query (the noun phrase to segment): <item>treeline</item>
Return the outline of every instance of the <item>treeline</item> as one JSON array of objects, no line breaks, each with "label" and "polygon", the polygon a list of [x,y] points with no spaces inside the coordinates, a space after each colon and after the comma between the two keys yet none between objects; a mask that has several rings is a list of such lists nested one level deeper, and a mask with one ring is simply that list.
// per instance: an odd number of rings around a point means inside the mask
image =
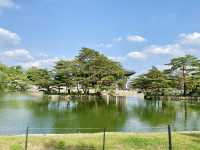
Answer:
[{"label": "treeline", "polygon": [[0,79],[1,85],[0,90],[13,90],[22,91],[27,89],[31,87],[30,85],[35,85],[39,90],[43,91],[48,94],[53,93],[66,93],[71,94],[72,90],[81,93],[88,94],[91,90],[95,93],[99,93],[104,90],[111,90],[117,88],[115,86],[123,88],[126,82],[127,78],[125,75],[125,71],[122,67],[120,63],[111,60],[102,54],[92,49],[86,48],[82,48],[77,56],[72,60],[60,60],[55,63],[54,67],[50,70],[33,67],[25,71],[23,71],[21,67],[8,67],[4,65],[0,65]]},{"label": "treeline", "polygon": [[27,79],[26,74],[23,70],[22,67],[18,66],[12,67],[5,66],[7,65],[0,64],[0,92],[3,91],[25,91],[27,89],[29,82],[28,77]]},{"label": "treeline", "polygon": [[136,89],[145,94],[145,96],[200,96],[200,61],[198,58],[191,55],[185,55],[185,56],[172,59],[167,65],[169,69],[166,69],[162,71],[157,68],[153,66],[147,73],[143,74],[132,80],[131,85],[132,89]]}]

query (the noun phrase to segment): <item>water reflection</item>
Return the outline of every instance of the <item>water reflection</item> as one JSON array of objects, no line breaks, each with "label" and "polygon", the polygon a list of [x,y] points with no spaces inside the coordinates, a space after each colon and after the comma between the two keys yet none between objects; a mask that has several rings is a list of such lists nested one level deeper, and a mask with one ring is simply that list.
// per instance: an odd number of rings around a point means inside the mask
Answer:
[{"label": "water reflection", "polygon": [[154,127],[156,126],[160,126],[169,124],[173,124],[175,122],[176,118],[176,111],[175,107],[172,103],[164,101],[143,101],[145,102],[141,103],[138,105],[133,106],[133,115],[137,117],[140,121],[145,123],[149,125]]},{"label": "water reflection", "polygon": [[[0,129],[0,133],[20,133],[24,132],[27,125],[36,128],[49,128],[44,131],[46,133],[63,133],[63,130],[51,129],[54,128],[111,128],[115,131],[152,131],[151,128],[154,127],[167,126],[167,124],[172,124],[174,130],[200,130],[200,104],[192,102],[170,101],[148,101],[134,97],[118,97],[106,96],[102,98],[91,96],[88,97],[84,96],[74,96],[67,100],[62,98],[55,100],[50,100],[46,97],[35,97],[24,94],[9,94],[9,95],[0,95],[0,127],[8,128],[10,130]],[[42,130],[37,129],[38,134],[42,132]],[[95,129],[90,132],[95,132]]]},{"label": "water reflection", "polygon": [[[40,120],[47,119],[49,115],[51,119],[51,125],[47,127],[56,128],[105,128],[103,127],[110,128],[114,128],[118,130],[124,126],[125,122],[127,119],[127,111],[124,109],[126,108],[125,103],[121,101],[123,100],[124,102],[124,97],[118,98],[118,101],[116,105],[116,97],[110,97],[109,103],[104,99],[93,96],[94,97],[90,96],[90,98],[81,96],[83,97],[72,97],[70,101],[63,100],[61,99],[57,101],[49,101],[48,104],[41,102],[31,102],[27,103],[27,108],[31,111],[34,118],[40,118]],[[39,124],[41,125],[37,125],[37,126],[42,127],[43,125]]]}]

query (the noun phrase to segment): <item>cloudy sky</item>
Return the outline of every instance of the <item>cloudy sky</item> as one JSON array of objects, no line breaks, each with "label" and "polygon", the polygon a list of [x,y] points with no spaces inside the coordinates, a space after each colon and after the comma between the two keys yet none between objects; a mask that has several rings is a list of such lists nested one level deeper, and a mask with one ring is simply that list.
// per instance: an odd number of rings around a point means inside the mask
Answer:
[{"label": "cloudy sky", "polygon": [[78,51],[81,47],[87,47],[96,49],[113,59],[121,62],[125,68],[141,73],[148,69],[153,65],[162,69],[171,58],[188,54],[192,54],[200,58],[200,1],[198,0],[132,0],[0,0],[0,62],[10,65],[21,65],[26,68],[31,66],[50,67],[56,61],[60,59],[70,59],[77,55]]}]

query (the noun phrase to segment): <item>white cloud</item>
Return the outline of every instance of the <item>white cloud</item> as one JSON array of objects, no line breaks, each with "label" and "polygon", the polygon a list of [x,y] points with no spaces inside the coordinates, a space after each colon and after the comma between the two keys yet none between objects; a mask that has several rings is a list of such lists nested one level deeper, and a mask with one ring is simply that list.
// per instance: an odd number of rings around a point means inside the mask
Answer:
[{"label": "white cloud", "polygon": [[39,53],[39,57],[44,59],[48,58],[48,55],[44,53],[40,52],[42,53]]},{"label": "white cloud", "polygon": [[25,68],[28,68],[33,66],[38,67],[44,68],[48,68],[53,66],[55,62],[61,59],[67,59],[64,57],[61,58],[57,57],[52,57],[52,58],[47,55],[43,53],[39,53],[38,55],[32,55],[31,52],[25,49],[14,49],[16,50],[12,50],[1,52],[0,55],[0,59],[3,63],[13,65],[20,65]]},{"label": "white cloud", "polygon": [[95,46],[98,48],[109,48],[113,47],[113,44],[110,44],[100,43]]},{"label": "white cloud", "polygon": [[170,69],[170,66],[168,65],[156,65],[156,68],[160,70],[161,71],[168,69]]},{"label": "white cloud", "polygon": [[123,38],[121,37],[116,37],[118,38],[114,38],[113,41],[115,42],[119,42],[123,40]]},{"label": "white cloud", "polygon": [[32,61],[31,61],[24,63],[19,64],[21,65],[25,68],[35,67],[46,68],[52,67],[56,61],[58,61],[62,58],[54,57],[53,58],[39,59],[36,58]]},{"label": "white cloud", "polygon": [[143,42],[147,40],[143,37],[138,35],[129,35],[127,38],[128,41],[135,42]]},{"label": "white cloud", "polygon": [[146,58],[146,54],[142,52],[136,51],[134,51],[129,53],[126,55],[130,58],[142,60]]},{"label": "white cloud", "polygon": [[194,45],[195,46],[196,45],[200,46],[200,33],[198,32],[195,32],[187,34],[183,33],[179,35],[181,39],[180,42],[181,44]]},{"label": "white cloud", "polygon": [[0,8],[11,8],[16,6],[15,2],[12,0],[0,0]]},{"label": "white cloud", "polygon": [[158,54],[169,55],[177,56],[179,55],[183,55],[185,54],[185,50],[184,49],[181,45],[177,44],[169,44],[167,45],[152,45],[147,47],[144,51],[148,53],[156,54],[160,55]]},{"label": "white cloud", "polygon": [[41,67],[41,66],[40,62],[36,61],[31,61],[26,63],[22,63],[20,64],[23,68],[27,69],[33,67]]},{"label": "white cloud", "polygon": [[181,34],[179,35],[180,39],[174,43],[171,43],[163,45],[150,45],[146,47],[139,52],[141,52],[147,56],[147,55],[149,56],[150,54],[157,55],[166,55],[174,57],[181,56],[188,54],[192,54],[194,55],[199,52],[200,46],[200,33],[196,32],[192,32],[194,33],[185,34]]},{"label": "white cloud", "polygon": [[17,49],[13,50],[7,51],[0,53],[0,56],[1,60],[6,61],[10,61],[21,62],[25,62],[33,60],[33,56],[31,56],[30,52],[28,50],[24,49]]},{"label": "white cloud", "polygon": [[20,39],[21,40],[19,36],[15,33],[3,28],[0,28],[0,47],[1,49],[5,48],[9,48],[15,46],[20,43]]},{"label": "white cloud", "polygon": [[105,45],[104,43],[100,43],[95,46],[99,48],[106,46]]},{"label": "white cloud", "polygon": [[[16,48],[15,47],[19,45],[21,40],[19,36],[15,33],[3,28],[0,28],[0,61],[1,61],[0,63],[4,63],[10,65],[20,65],[25,68],[33,66],[40,67],[51,67],[54,63],[54,62],[59,60],[61,58],[56,57],[50,58],[47,54],[41,53],[40,53],[36,55],[30,54],[32,53],[28,50],[23,48],[20,49]],[[1,3],[2,1],[0,0],[0,1]],[[11,50],[6,50],[9,49]],[[65,59],[64,56],[63,58]]]},{"label": "white cloud", "polygon": [[[57,61],[61,58],[56,57],[50,58],[47,54],[43,53],[40,53],[36,55],[30,54],[32,53],[28,50],[23,48],[20,49],[16,48],[15,47],[19,45],[21,40],[19,36],[15,33],[3,28],[0,28],[0,63],[4,63],[10,65],[20,65],[25,68],[32,67],[30,66],[43,67],[49,67],[53,66],[55,61]],[[61,57],[63,58],[61,59],[65,59],[65,57]],[[11,50],[6,50],[9,49]],[[0,1],[1,3],[1,0]],[[108,46],[109,48],[109,45]]]},{"label": "white cloud", "polygon": [[116,56],[109,56],[108,58],[114,61],[120,62],[126,59],[124,58],[126,57]]},{"label": "white cloud", "polygon": [[113,47],[113,44],[106,44],[105,46],[106,48],[110,48]]}]

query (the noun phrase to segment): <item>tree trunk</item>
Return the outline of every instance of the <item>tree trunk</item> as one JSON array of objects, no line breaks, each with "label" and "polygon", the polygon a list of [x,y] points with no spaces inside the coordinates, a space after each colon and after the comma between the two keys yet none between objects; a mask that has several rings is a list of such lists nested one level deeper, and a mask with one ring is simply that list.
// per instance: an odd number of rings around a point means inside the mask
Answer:
[{"label": "tree trunk", "polygon": [[68,94],[72,93],[71,92],[69,88],[68,90]]},{"label": "tree trunk", "polygon": [[60,86],[58,86],[58,91],[60,95]]},{"label": "tree trunk", "polygon": [[66,93],[68,93],[68,87],[66,82],[65,86],[66,90]]},{"label": "tree trunk", "polygon": [[183,91],[184,89],[183,94],[183,96],[186,96],[187,92],[186,93],[187,89],[186,84],[184,80],[184,84]]},{"label": "tree trunk", "polygon": [[50,88],[51,87],[47,86],[47,94],[51,93],[50,92]]},{"label": "tree trunk", "polygon": [[76,87],[77,88],[77,92],[80,93],[79,86],[79,82]]},{"label": "tree trunk", "polygon": [[87,89],[85,88],[83,88],[83,91],[86,96],[87,93]]},{"label": "tree trunk", "polygon": [[88,88],[87,91],[87,95],[91,94],[90,93]]},{"label": "tree trunk", "polygon": [[182,69],[183,77],[183,96],[186,96],[187,92],[186,81],[185,69],[186,70],[185,66],[184,65]]}]

